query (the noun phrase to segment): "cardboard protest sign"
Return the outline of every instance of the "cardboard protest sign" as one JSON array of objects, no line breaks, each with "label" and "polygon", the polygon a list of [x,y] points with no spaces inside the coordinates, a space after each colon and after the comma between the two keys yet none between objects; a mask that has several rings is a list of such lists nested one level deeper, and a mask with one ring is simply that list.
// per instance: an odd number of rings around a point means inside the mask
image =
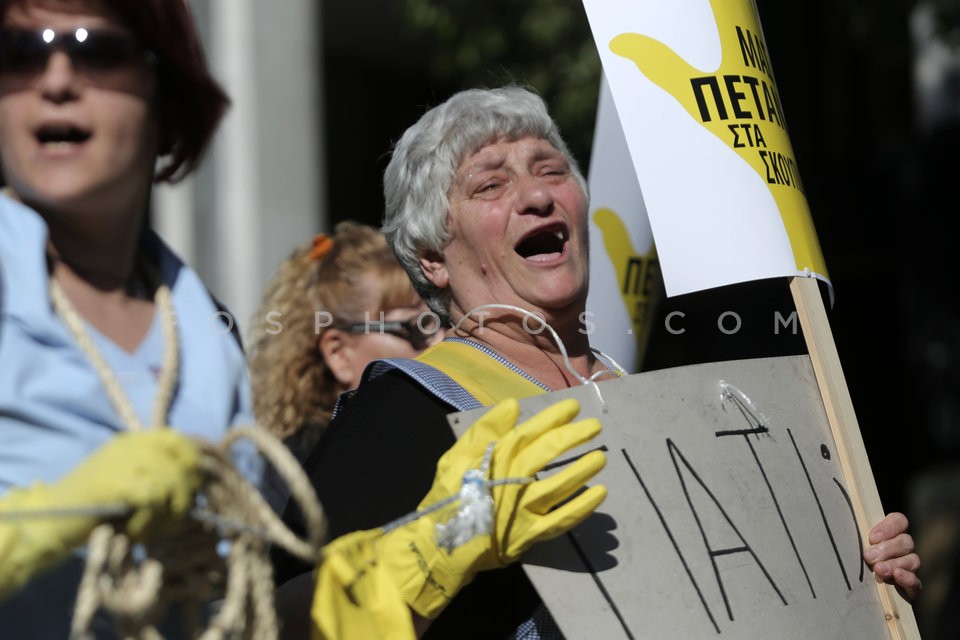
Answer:
[{"label": "cardboard protest sign", "polygon": [[[594,515],[574,531],[531,551],[523,560],[529,576],[568,638],[733,638],[737,639],[890,638],[873,576],[861,560],[862,547],[843,474],[808,356],[796,356],[705,364],[632,375],[617,380],[532,397],[521,401],[522,419],[566,396],[580,399],[581,417],[596,416],[604,423],[601,435],[587,446],[604,448],[609,462],[594,482],[608,486],[609,496]],[[451,424],[458,435],[485,410],[451,414]]]},{"label": "cardboard protest sign", "polygon": [[800,174],[787,132],[786,122],[756,11],[751,0],[583,0],[621,122],[657,246],[667,292],[670,296],[742,282],[782,276],[810,275],[827,280],[827,271],[813,225]]}]

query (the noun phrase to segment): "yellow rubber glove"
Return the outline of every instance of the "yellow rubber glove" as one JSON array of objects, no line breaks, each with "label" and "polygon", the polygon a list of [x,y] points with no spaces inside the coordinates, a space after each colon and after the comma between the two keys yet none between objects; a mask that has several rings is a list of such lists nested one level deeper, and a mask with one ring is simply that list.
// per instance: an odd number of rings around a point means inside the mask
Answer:
[{"label": "yellow rubber glove", "polygon": [[[167,519],[179,518],[192,507],[194,494],[200,482],[198,449],[188,438],[170,429],[156,429],[144,432],[120,434],[92,454],[61,480],[51,485],[35,485],[26,489],[15,490],[0,499],[0,511],[37,512],[39,516],[43,511],[124,504],[133,511],[126,520],[126,532],[134,538],[140,537],[149,529]],[[94,515],[41,517],[0,520],[0,597],[25,584],[30,577],[64,558],[72,548],[83,544],[94,527],[107,518]]]},{"label": "yellow rubber glove", "polygon": [[377,542],[384,531],[377,529],[351,533],[338,538],[324,548],[322,562],[317,570],[316,588],[311,610],[313,640],[364,640],[372,638],[383,640],[414,640],[415,636],[410,610],[385,566],[378,557],[381,549]]},{"label": "yellow rubber glove", "polygon": [[[504,484],[492,488],[493,506],[492,535],[478,535],[449,552],[437,544],[437,524],[445,524],[451,510],[434,511],[388,533],[381,540],[381,560],[393,577],[406,601],[420,616],[435,618],[461,588],[470,582],[478,571],[506,566],[537,542],[558,536],[586,519],[606,497],[606,488],[600,485],[588,489],[562,505],[605,465],[605,455],[600,451],[592,451],[553,476],[527,484]],[[571,399],[556,403],[514,429],[520,411],[516,400],[506,400],[496,405],[474,424],[439,461],[433,486],[419,506],[423,509],[460,492],[466,470],[479,468],[489,444],[497,441],[490,465],[490,479],[531,478],[559,455],[590,440],[600,431],[601,425],[595,418],[569,423],[579,410],[579,403]]]}]

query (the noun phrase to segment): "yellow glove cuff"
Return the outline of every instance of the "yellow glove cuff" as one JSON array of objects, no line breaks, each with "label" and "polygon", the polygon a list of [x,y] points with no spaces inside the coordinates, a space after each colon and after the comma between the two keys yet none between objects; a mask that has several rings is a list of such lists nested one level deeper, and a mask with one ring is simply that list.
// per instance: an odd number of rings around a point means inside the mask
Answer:
[{"label": "yellow glove cuff", "polygon": [[340,537],[325,547],[323,561],[318,569],[315,593],[311,609],[313,624],[313,640],[365,640],[372,638],[391,640],[413,640],[415,636],[410,611],[380,558],[378,540],[382,533],[381,529],[351,533]]},{"label": "yellow glove cuff", "polygon": [[[23,585],[34,575],[55,564],[69,553],[71,548],[82,544],[95,520],[83,517],[49,517],[0,523],[0,598],[11,593]],[[41,512],[51,506],[47,486],[36,485],[31,488],[11,491],[0,500],[0,509],[11,512],[20,510]]]},{"label": "yellow glove cuff", "polygon": [[458,592],[462,587],[471,582],[475,574],[472,565],[479,552],[468,547],[477,546],[482,549],[490,545],[488,536],[479,536],[467,544],[455,549],[449,554],[438,546],[435,540],[435,524],[431,518],[421,518],[388,533],[380,542],[382,559],[386,569],[408,605],[421,616],[434,619]]}]

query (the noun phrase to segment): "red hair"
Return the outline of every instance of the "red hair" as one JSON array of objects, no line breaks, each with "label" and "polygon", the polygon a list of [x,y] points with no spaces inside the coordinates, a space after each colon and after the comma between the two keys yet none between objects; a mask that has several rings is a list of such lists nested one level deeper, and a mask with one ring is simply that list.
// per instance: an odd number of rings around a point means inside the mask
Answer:
[{"label": "red hair", "polygon": [[184,0],[0,0],[0,15],[5,18],[10,6],[27,7],[32,4],[80,6],[106,10],[137,36],[146,48],[156,56],[157,92],[160,132],[160,154],[170,158],[158,171],[154,180],[174,182],[184,177],[196,168],[203,156],[229,104],[229,98],[209,70],[192,15]]}]

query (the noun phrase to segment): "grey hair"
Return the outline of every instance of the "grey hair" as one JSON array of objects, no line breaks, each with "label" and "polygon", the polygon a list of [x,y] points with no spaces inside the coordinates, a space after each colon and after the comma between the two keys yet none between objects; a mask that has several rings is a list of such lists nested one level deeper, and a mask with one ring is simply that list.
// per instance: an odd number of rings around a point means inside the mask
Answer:
[{"label": "grey hair", "polygon": [[450,292],[431,283],[421,270],[419,259],[431,252],[439,254],[449,241],[447,222],[449,208],[448,193],[460,164],[467,156],[500,138],[512,140],[531,135],[546,140],[564,155],[576,180],[586,195],[588,186],[541,97],[529,90],[515,84],[495,89],[470,89],[455,94],[443,103],[427,111],[415,124],[408,128],[394,147],[391,159],[384,173],[385,214],[382,230],[400,263],[409,275],[417,291],[429,306],[445,323],[449,322]]}]

